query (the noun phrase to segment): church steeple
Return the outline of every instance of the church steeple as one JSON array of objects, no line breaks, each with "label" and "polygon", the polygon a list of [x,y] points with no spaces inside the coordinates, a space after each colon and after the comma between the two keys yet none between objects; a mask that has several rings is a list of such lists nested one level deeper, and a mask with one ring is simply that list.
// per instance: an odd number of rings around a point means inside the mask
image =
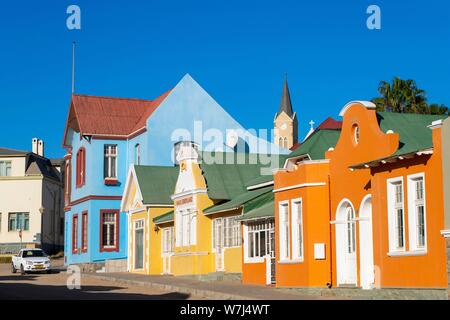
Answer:
[{"label": "church steeple", "polygon": [[275,115],[274,124],[274,143],[284,148],[289,149],[298,142],[298,122],[296,114],[293,110],[290,95],[287,79],[287,76],[284,81],[282,93],[281,100],[278,111]]},{"label": "church steeple", "polygon": [[279,108],[277,115],[280,115],[283,111],[290,117],[292,117],[293,113],[288,84],[286,76],[284,83],[282,93],[281,100]]}]

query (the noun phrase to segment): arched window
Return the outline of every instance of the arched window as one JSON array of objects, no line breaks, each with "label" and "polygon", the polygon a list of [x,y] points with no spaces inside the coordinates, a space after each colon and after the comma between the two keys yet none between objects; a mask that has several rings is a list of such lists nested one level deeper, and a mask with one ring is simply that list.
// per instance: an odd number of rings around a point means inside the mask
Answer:
[{"label": "arched window", "polygon": [[136,144],[135,147],[135,163],[136,165],[140,165],[140,144]]},{"label": "arched window", "polygon": [[347,210],[347,214],[346,218],[347,222],[347,237],[348,253],[354,253],[356,250],[356,226],[354,222],[355,215],[354,214],[353,208],[349,206],[346,210]]},{"label": "arched window", "polygon": [[288,144],[287,137],[285,137],[284,140],[284,145],[283,143],[284,148],[288,148]]},{"label": "arched window", "polygon": [[278,145],[282,147],[283,147],[283,138],[281,137],[280,136]]},{"label": "arched window", "polygon": [[76,157],[76,186],[79,187],[83,186],[85,184],[86,170],[86,153],[85,148],[81,147],[78,151]]}]

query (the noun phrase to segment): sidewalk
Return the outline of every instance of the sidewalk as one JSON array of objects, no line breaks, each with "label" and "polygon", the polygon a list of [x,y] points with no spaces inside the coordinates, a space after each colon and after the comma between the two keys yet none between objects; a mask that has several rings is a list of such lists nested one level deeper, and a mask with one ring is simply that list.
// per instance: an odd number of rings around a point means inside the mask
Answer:
[{"label": "sidewalk", "polygon": [[208,282],[191,279],[180,278],[171,276],[142,275],[127,273],[82,273],[83,277],[94,278],[109,281],[113,281],[124,284],[152,287],[200,296],[203,296],[210,299],[231,300],[306,300],[329,299],[336,299],[336,297],[328,297],[308,295],[296,293],[289,293],[270,287],[243,285],[238,281],[212,281]]}]

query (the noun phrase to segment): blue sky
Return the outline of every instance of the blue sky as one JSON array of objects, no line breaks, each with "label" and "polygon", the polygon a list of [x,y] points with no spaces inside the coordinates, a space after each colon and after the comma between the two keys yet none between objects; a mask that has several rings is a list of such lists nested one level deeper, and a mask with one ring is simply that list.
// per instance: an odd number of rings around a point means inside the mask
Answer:
[{"label": "blue sky", "polygon": [[[176,84],[186,72],[190,74],[232,115],[247,128],[270,128],[279,103],[284,75],[287,71],[294,109],[298,112],[300,137],[307,133],[311,118],[317,123],[329,116],[337,117],[342,106],[348,101],[374,98],[379,80],[389,80],[394,76],[415,79],[428,93],[429,101],[450,105],[450,26],[448,22],[450,3],[444,0],[407,0],[385,1],[380,0],[256,1],[250,0],[168,1],[44,0],[7,1],[0,5],[0,146],[29,150],[33,136],[46,140],[46,156],[59,157],[64,155],[61,143],[71,92],[71,42],[77,41],[77,64],[76,93],[145,98],[152,99]],[[366,28],[366,8],[371,4],[380,5],[382,12],[382,30],[372,32]],[[71,31],[66,28],[66,8],[72,4],[80,5],[82,15],[81,31]]]}]

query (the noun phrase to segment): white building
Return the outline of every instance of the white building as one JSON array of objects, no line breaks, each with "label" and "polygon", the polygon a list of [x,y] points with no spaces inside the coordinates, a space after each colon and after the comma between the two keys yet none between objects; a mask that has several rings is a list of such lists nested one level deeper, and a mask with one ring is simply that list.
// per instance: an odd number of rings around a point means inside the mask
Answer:
[{"label": "white building", "polygon": [[32,152],[0,148],[0,253],[15,253],[22,247],[41,247],[49,254],[63,249],[64,239],[64,216],[63,207],[64,203],[63,182],[63,177],[60,170],[63,160],[51,160],[44,157],[44,141],[34,138],[32,142]]}]

